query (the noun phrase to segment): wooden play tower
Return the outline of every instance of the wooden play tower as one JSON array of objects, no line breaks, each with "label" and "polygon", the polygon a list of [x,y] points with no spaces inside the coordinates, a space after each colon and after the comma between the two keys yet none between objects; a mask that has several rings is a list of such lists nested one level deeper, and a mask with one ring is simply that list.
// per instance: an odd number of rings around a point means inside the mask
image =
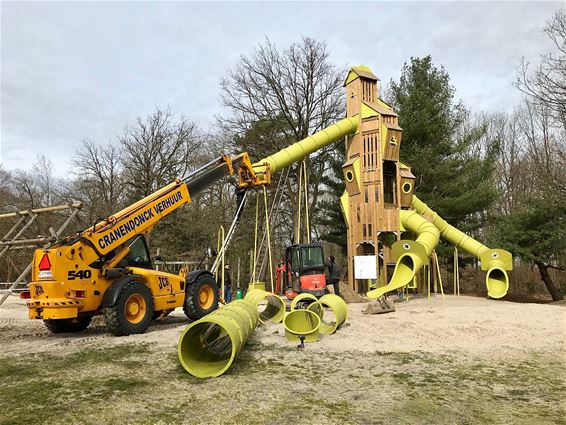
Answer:
[{"label": "wooden play tower", "polygon": [[[390,245],[400,239],[401,228],[399,211],[401,207],[410,207],[414,184],[414,177],[409,168],[399,162],[399,151],[402,138],[402,130],[398,123],[398,116],[389,105],[379,98],[378,87],[378,79],[367,66],[351,67],[345,82],[347,106],[347,117],[363,116],[360,127],[356,133],[346,137],[346,162],[343,167],[346,189],[341,199],[341,203],[348,227],[348,274],[349,284],[355,291],[365,292],[373,285],[383,285],[387,283],[387,265],[395,265]],[[370,259],[370,274],[365,276],[361,270],[356,270],[355,264],[363,255]],[[374,275],[371,275],[371,261],[373,261]],[[357,267],[362,268],[361,261]]]}]

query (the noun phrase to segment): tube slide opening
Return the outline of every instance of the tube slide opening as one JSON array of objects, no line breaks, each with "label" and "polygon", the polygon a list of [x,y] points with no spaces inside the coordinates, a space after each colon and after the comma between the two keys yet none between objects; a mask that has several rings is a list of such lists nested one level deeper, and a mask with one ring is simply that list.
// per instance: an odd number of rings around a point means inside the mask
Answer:
[{"label": "tube slide opening", "polygon": [[286,305],[282,298],[275,294],[266,291],[254,289],[249,291],[245,296],[245,300],[253,303],[259,311],[259,322],[264,323],[271,321],[278,323],[284,319],[286,311]]},{"label": "tube slide opening", "polygon": [[319,317],[321,321],[319,329],[320,333],[324,335],[328,335],[333,333],[337,328],[337,322],[336,317],[332,308],[328,308],[325,312],[325,310],[320,302],[316,302],[318,303],[313,303],[308,306],[306,310],[316,313]]},{"label": "tube slide opening", "polygon": [[219,376],[229,368],[236,354],[236,347],[232,338],[225,328],[220,324],[203,321],[188,328],[179,340],[178,351],[180,361],[183,367],[192,375],[200,378],[213,377]]},{"label": "tube slide opening", "polygon": [[291,302],[290,309],[292,310],[299,309],[303,309],[302,305],[307,304],[313,302],[317,302],[318,298],[312,294],[305,292],[301,293],[294,298]]},{"label": "tube slide opening", "polygon": [[347,304],[342,298],[334,294],[325,294],[319,301],[322,306],[326,308],[324,314],[324,321],[321,315],[320,333],[324,335],[329,335],[334,333],[342,323],[346,321],[348,313]]},{"label": "tube slide opening", "polygon": [[318,315],[311,311],[307,310],[294,310],[287,314],[284,320],[285,333],[287,338],[292,341],[300,341],[299,336],[303,336],[305,342],[314,342],[320,339],[319,329],[321,321]]},{"label": "tube slide opening", "polygon": [[[266,301],[262,302],[258,305],[259,311],[259,319],[261,323],[265,323],[269,321],[273,321],[277,323],[281,322],[285,316],[285,312],[286,308],[285,303],[279,296],[270,294],[266,297]],[[260,309],[264,306],[263,310]]]},{"label": "tube slide opening", "polygon": [[415,271],[415,263],[411,255],[403,255],[398,261],[395,270],[394,274],[392,277],[391,282],[395,281],[404,282],[402,286],[410,282],[414,275]]},{"label": "tube slide opening", "polygon": [[488,270],[486,274],[486,284],[488,292],[488,296],[492,298],[498,299],[504,297],[508,291],[509,283],[508,276],[505,270],[495,267]]},{"label": "tube slide opening", "polygon": [[[316,301],[306,305],[306,309],[313,312],[318,315],[318,317],[322,320],[325,314],[325,311],[323,305],[318,301]],[[321,327],[323,324],[321,321]]]}]

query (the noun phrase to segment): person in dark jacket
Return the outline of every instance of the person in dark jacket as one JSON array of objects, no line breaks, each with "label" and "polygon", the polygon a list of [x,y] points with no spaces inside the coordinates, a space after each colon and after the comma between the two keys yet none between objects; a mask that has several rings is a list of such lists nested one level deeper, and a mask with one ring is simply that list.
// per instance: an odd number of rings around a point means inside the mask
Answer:
[{"label": "person in dark jacket", "polygon": [[230,265],[226,264],[224,270],[224,299],[226,303],[229,303],[232,299],[232,294],[231,277],[229,271],[229,266]]},{"label": "person in dark jacket", "polygon": [[339,296],[340,295],[339,288],[340,274],[340,270],[339,266],[335,262],[335,256],[329,256],[327,265],[328,269],[328,283],[333,285],[334,293]]}]

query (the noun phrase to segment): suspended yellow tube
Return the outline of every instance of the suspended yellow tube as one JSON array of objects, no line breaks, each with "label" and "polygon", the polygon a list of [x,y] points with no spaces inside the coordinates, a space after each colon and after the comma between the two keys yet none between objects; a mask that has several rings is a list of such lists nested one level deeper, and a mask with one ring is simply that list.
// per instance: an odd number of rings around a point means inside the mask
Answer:
[{"label": "suspended yellow tube", "polygon": [[442,237],[458,248],[466,251],[480,260],[482,270],[486,271],[486,284],[488,295],[493,298],[501,298],[506,295],[509,285],[507,270],[512,270],[512,255],[507,251],[499,249],[491,249],[467,235],[448,223],[432,210],[423,202],[413,195],[412,202],[412,208],[417,211],[420,215],[430,217],[431,221],[434,225],[439,230]]},{"label": "suspended yellow tube", "polygon": [[284,149],[253,164],[254,169],[268,164],[271,174],[272,174],[304,158],[311,153],[339,140],[344,137],[357,131],[360,122],[359,115],[353,117],[345,118],[321,130],[306,138],[291,145]]}]

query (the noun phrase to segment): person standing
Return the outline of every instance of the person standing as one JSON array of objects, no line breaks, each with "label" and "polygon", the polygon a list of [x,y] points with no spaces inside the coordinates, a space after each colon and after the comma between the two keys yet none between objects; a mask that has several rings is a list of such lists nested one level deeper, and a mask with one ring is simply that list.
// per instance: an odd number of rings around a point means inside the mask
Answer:
[{"label": "person standing", "polygon": [[339,287],[340,275],[340,270],[339,266],[335,262],[335,256],[329,256],[327,265],[329,278],[328,279],[328,283],[333,285],[334,293],[340,297]]},{"label": "person standing", "polygon": [[225,303],[227,303],[231,302],[232,298],[232,294],[231,277],[229,271],[229,266],[230,265],[226,264],[224,270],[224,299]]}]

